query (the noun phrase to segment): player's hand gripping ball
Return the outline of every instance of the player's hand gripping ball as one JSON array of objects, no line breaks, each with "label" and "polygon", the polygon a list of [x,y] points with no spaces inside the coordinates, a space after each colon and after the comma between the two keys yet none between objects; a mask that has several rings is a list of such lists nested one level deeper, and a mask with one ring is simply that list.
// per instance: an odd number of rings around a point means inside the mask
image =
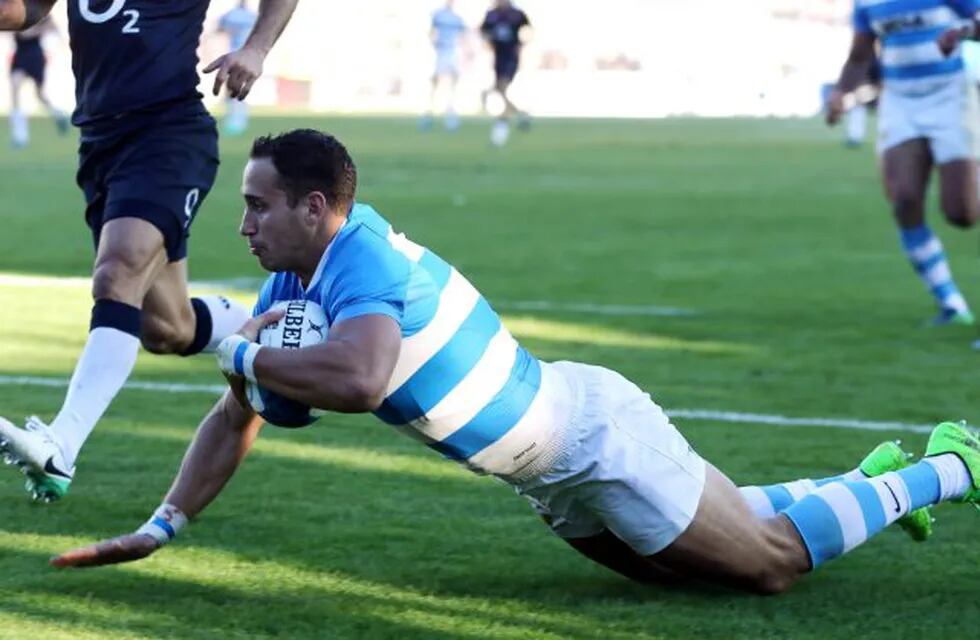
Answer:
[{"label": "player's hand gripping ball", "polygon": [[[282,319],[263,328],[258,335],[258,342],[264,347],[288,349],[298,349],[320,344],[326,341],[328,329],[325,312],[317,303],[305,300],[295,300],[277,303],[270,309],[283,309],[285,313]],[[268,422],[277,426],[294,428],[308,426],[326,412],[305,405],[263,388],[247,380],[245,386],[247,400],[256,412]]]}]

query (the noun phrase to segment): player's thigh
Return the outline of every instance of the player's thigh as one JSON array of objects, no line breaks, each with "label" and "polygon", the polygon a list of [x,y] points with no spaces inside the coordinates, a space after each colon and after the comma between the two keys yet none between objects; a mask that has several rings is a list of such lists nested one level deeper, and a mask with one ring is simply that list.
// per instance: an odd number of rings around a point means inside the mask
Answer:
[{"label": "player's thigh", "polygon": [[689,527],[669,546],[651,558],[669,570],[688,577],[711,580],[730,586],[766,593],[776,593],[784,590],[809,569],[809,560],[803,543],[792,524],[782,515],[765,521],[754,515],[735,485],[713,466],[708,465],[703,493],[695,516]]},{"label": "player's thigh", "polygon": [[141,336],[147,349],[155,353],[171,351],[174,345],[184,345],[193,340],[196,320],[194,311],[189,298],[187,260],[182,260],[175,262],[169,262],[159,271],[143,299],[142,330]]},{"label": "player's thigh", "polygon": [[941,207],[948,221],[956,226],[965,227],[972,226],[980,216],[980,200],[978,200],[978,188],[977,161],[971,158],[964,158],[947,162],[939,165],[938,170],[940,183],[940,195]]},{"label": "player's thigh", "polygon": [[932,156],[927,140],[923,138],[914,138],[892,146],[884,150],[881,161],[883,183],[887,197],[893,204],[910,203],[920,203],[924,200],[930,172],[932,168]]},{"label": "player's thigh", "polygon": [[632,580],[646,584],[674,585],[683,581],[682,577],[650,558],[642,556],[608,530],[604,530],[593,536],[581,538],[566,538],[565,542],[581,554],[593,561]]}]

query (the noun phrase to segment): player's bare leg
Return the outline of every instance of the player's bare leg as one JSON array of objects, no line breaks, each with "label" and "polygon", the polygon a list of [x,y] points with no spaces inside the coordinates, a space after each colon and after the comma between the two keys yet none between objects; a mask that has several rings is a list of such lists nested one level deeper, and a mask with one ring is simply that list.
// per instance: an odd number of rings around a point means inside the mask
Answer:
[{"label": "player's bare leg", "polygon": [[[933,165],[932,156],[927,142],[923,137],[905,142],[885,150],[882,160],[882,175],[886,195],[893,208],[893,213],[899,228],[902,247],[913,267],[920,276],[933,296],[940,311],[932,324],[973,324],[974,320],[968,305],[953,279],[941,242],[925,222],[924,207],[929,177]],[[966,217],[976,212],[954,210],[956,214]]]},{"label": "player's bare leg", "polygon": [[10,75],[10,84],[11,108],[9,116],[11,141],[12,146],[16,148],[26,147],[29,143],[29,126],[27,118],[22,110],[20,100],[20,91],[24,81],[27,76],[22,70],[13,70]]},{"label": "player's bare leg", "polygon": [[947,220],[951,225],[961,228],[969,228],[975,225],[980,217],[980,193],[978,193],[978,173],[977,162],[972,159],[961,159],[944,163],[938,166],[938,170],[940,181],[940,200],[942,210]]},{"label": "player's bare leg", "polygon": [[598,535],[586,538],[573,538],[564,540],[574,549],[591,560],[629,579],[646,584],[672,585],[686,581],[682,577],[660,565],[655,560],[640,555],[608,530],[604,530]]},{"label": "player's bare leg", "polygon": [[188,291],[188,262],[184,259],[166,265],[144,297],[142,309],[141,341],[144,348],[151,353],[191,355],[201,352],[212,352],[223,338],[237,331],[249,317],[248,310],[222,296],[212,295],[191,298]]},{"label": "player's bare leg", "polygon": [[755,516],[735,485],[709,463],[706,469],[705,486],[694,521],[670,546],[651,558],[658,563],[679,575],[710,581],[737,588],[760,593],[778,593],[786,590],[810,569],[810,563],[802,540],[789,520],[783,516],[765,520]]},{"label": "player's bare leg", "polygon": [[713,466],[707,465],[704,488],[694,520],[672,544],[651,558],[660,565],[682,576],[705,580],[763,594],[774,594],[786,591],[805,573],[850,551],[913,510],[947,501],[975,501],[975,487],[979,485],[980,441],[965,427],[944,422],[934,430],[931,442],[941,435],[953,433],[942,447],[930,445],[929,457],[902,470],[863,480],[827,484],[792,505],[775,518],[762,519],[755,516],[733,483]]}]

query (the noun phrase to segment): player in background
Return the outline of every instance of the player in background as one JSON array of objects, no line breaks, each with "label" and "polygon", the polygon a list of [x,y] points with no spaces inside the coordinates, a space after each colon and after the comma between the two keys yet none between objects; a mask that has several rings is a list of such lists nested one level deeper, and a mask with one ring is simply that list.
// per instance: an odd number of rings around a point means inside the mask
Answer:
[{"label": "player in background", "polygon": [[974,315],[954,280],[940,240],[925,222],[925,199],[932,169],[938,166],[940,203],[948,223],[963,229],[972,227],[980,216],[977,168],[978,141],[976,129],[980,121],[975,84],[968,79],[958,47],[946,58],[936,43],[939,34],[980,9],[978,0],[889,0],[855,0],[853,23],[854,33],[850,51],[828,105],[827,122],[834,125],[845,111],[845,96],[853,91],[865,77],[875,55],[875,44],[880,44],[882,87],[878,117],[879,131],[878,144],[884,188],[898,226],[902,249],[934,298],[939,310],[934,324],[974,325]]},{"label": "player in background", "polygon": [[[253,318],[218,347],[218,364],[231,386],[198,428],[168,495],[147,523],[135,532],[51,559],[55,566],[90,566],[139,559],[168,542],[221,492],[257,437],[262,421],[242,396],[245,379],[307,406],[347,413],[369,412],[398,430],[476,472],[496,476],[524,495],[557,535],[586,556],[635,580],[701,579],[761,593],[781,593],[810,571],[848,552],[899,519],[918,513],[928,526],[927,505],[948,501],[980,505],[980,440],[966,427],[945,422],[933,429],[924,460],[911,465],[894,443],[883,443],[857,468],[835,477],[740,489],[696,453],[648,394],[612,370],[576,363],[539,361],[516,342],[483,296],[451,264],[397,232],[374,208],[356,201],[357,170],[346,149],[333,137],[310,129],[255,140],[243,177],[244,212],[239,229],[254,256],[270,274],[259,295]],[[300,298],[318,302],[330,323],[326,342],[302,349],[271,349],[254,342],[261,328],[282,318],[282,310],[270,310],[276,302]]]},{"label": "player in background", "polygon": [[[240,50],[244,45],[256,22],[257,14],[249,8],[249,0],[240,0],[239,5],[224,14],[219,18],[218,31],[229,36],[229,50],[234,51]],[[233,136],[241,135],[247,129],[249,120],[248,105],[243,101],[228,96],[226,100],[226,113],[223,125],[223,131],[227,134]]]},{"label": "player in background", "polygon": [[424,115],[420,125],[424,131],[432,128],[440,84],[446,84],[447,95],[445,115],[445,127],[451,131],[456,130],[460,124],[455,109],[455,94],[459,76],[459,50],[466,31],[466,26],[463,20],[454,9],[454,0],[447,0],[444,6],[434,12],[431,19],[430,38],[434,48],[436,57],[435,67],[431,81],[430,103],[428,112]]},{"label": "player in background", "polygon": [[[67,6],[77,106],[71,120],[80,130],[79,167],[76,179],[86,199],[85,219],[91,230],[96,254],[92,279],[93,306],[88,337],[73,374],[61,409],[49,426],[35,416],[28,418],[24,430],[0,418],[0,448],[6,461],[16,463],[27,476],[26,488],[35,500],[51,501],[66,495],[73,477],[76,459],[84,443],[133,370],[140,345],[152,353],[189,355],[214,349],[223,337],[239,329],[249,310],[220,296],[188,297],[187,250],[189,230],[214,181],[218,166],[217,129],[198,92],[197,50],[209,2],[198,0],[115,0],[111,3],[73,0]],[[256,25],[244,46],[213,61],[203,71],[216,73],[213,89],[216,95],[224,85],[235,99],[244,99],[262,70],[264,59],[291,17],[298,0],[262,0]],[[0,0],[0,30],[22,30],[38,24],[50,11],[56,0]]]},{"label": "player in background", "polygon": [[65,113],[54,106],[45,91],[46,58],[42,46],[42,37],[47,33],[57,34],[58,30],[50,18],[46,18],[29,29],[14,34],[15,50],[11,60],[10,72],[11,94],[10,128],[12,145],[16,148],[23,148],[29,144],[30,136],[28,119],[21,107],[21,89],[29,78],[34,84],[37,100],[42,104],[54,121],[59,133],[64,135],[68,132],[69,120]]},{"label": "player in background", "polygon": [[487,13],[481,26],[480,31],[493,50],[495,79],[493,87],[483,92],[484,109],[490,93],[497,92],[503,101],[504,109],[497,119],[491,132],[491,141],[498,146],[504,145],[509,137],[511,117],[517,116],[520,129],[529,129],[530,123],[528,115],[517,107],[510,98],[508,92],[519,67],[521,49],[527,41],[530,22],[526,14],[515,6],[508,0],[496,0],[496,6]]}]

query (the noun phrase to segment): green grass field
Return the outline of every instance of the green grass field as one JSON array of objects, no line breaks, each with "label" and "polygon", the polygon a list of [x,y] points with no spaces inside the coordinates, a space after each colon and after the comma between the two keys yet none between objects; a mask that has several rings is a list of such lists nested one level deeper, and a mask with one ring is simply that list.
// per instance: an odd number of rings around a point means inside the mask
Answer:
[{"label": "green grass field", "polygon": [[[409,119],[304,119],[256,121],[256,133],[307,125],[328,129],[347,143],[361,168],[360,200],[374,204],[398,228],[455,264],[502,310],[513,332],[540,358],[583,360],[615,368],[647,389],[663,407],[925,424],[945,418],[977,420],[977,364],[969,328],[923,329],[933,304],[897,249],[897,237],[878,189],[872,151],[848,152],[817,121],[543,121],[502,151],[488,148],[486,123],[467,121],[459,134],[419,134]],[[707,588],[667,590],[637,586],[578,556],[548,532],[507,486],[469,474],[369,417],[327,417],[304,431],[265,429],[252,455],[218,501],[172,545],[139,564],[97,570],[58,572],[45,559],[59,550],[131,530],[143,522],[165,492],[198,420],[215,399],[207,393],[172,394],[132,389],[123,391],[85,448],[70,497],[45,508],[29,504],[13,469],[0,469],[0,639],[234,638],[720,638],[968,638],[980,629],[980,516],[967,508],[940,508],[934,540],[919,546],[892,530],[808,578],[787,596],[766,599]],[[35,146],[23,152],[0,151],[0,376],[68,377],[85,338],[90,304],[85,284],[55,278],[87,275],[93,254],[74,177],[74,146],[35,121]],[[745,485],[827,475],[850,467],[883,438],[900,438],[918,452],[925,443],[922,433],[680,420],[676,423],[702,454]],[[241,208],[237,191],[248,142],[224,139],[220,176],[193,229],[190,267],[194,281],[254,280],[263,276],[236,233]],[[221,381],[211,358],[178,359],[142,356],[133,380],[215,385]],[[16,419],[34,412],[49,419],[61,404],[62,390],[1,379],[0,414]],[[932,212],[964,294],[980,305],[977,235],[947,229]],[[693,312],[677,317],[518,309],[529,303],[675,307]],[[245,301],[253,296],[247,285],[234,290]]]}]

